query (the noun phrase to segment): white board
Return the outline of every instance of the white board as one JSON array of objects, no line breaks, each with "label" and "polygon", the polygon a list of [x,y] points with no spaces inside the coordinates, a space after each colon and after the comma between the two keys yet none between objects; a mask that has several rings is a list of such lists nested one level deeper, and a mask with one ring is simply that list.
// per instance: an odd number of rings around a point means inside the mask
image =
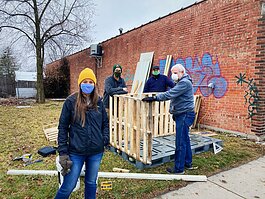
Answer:
[{"label": "white board", "polygon": [[152,64],[153,56],[154,52],[147,52],[145,53],[141,53],[139,62],[150,61]]},{"label": "white board", "polygon": [[140,61],[137,63],[137,67],[136,68],[133,82],[132,87],[131,93],[135,93],[140,94],[137,96],[140,96],[143,92],[144,87],[145,83],[149,76],[150,70],[150,68],[152,64],[153,56],[154,52],[147,52],[145,53],[141,53],[140,57]]},{"label": "white board", "polygon": [[143,91],[144,86],[147,78],[148,78],[149,73],[151,64],[150,61],[142,61],[144,62],[139,62],[137,63],[137,67],[135,73],[133,82],[132,89],[131,93],[134,93],[141,94]]}]

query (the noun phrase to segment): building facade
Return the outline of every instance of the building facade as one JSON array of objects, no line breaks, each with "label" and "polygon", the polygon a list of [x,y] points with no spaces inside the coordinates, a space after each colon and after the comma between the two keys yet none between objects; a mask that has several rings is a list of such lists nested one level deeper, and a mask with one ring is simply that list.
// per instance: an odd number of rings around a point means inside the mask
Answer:
[{"label": "building facade", "polygon": [[[83,68],[90,67],[96,72],[100,94],[103,94],[104,80],[107,76],[112,74],[112,66],[117,63],[123,66],[123,75],[129,87],[132,83],[137,63],[142,52],[154,52],[153,65],[164,67],[167,55],[173,56],[171,65],[182,63],[193,80],[195,93],[203,96],[198,122],[202,125],[218,130],[224,130],[239,133],[243,133],[261,136],[265,136],[265,1],[261,0],[204,0],[160,18],[100,43],[104,53],[102,57],[102,64],[97,65],[95,58],[90,56],[89,48],[67,57],[70,65],[71,81],[71,92],[77,90],[77,83],[78,75]],[[48,64],[47,68],[51,70],[59,64],[59,60]],[[208,83],[214,83],[214,90],[207,87]]]}]

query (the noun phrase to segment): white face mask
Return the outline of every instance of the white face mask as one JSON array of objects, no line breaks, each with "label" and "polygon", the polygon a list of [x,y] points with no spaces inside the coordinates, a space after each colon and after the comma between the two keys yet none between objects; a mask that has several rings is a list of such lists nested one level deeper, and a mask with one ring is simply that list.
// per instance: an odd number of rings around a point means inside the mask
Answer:
[{"label": "white face mask", "polygon": [[179,81],[178,80],[178,75],[173,73],[171,76],[172,80],[175,82]]}]

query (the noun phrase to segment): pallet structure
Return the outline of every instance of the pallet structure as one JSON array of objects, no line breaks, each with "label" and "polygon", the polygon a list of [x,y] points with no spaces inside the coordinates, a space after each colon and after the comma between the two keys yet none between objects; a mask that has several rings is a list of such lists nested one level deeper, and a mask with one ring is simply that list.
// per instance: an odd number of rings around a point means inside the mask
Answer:
[{"label": "pallet structure", "polygon": [[[115,149],[121,152],[123,157],[126,158],[132,157],[135,161],[140,162],[144,164],[152,164],[152,154],[154,142],[154,138],[172,135],[176,134],[175,133],[175,123],[173,120],[172,116],[169,112],[169,107],[170,101],[151,102],[151,103],[141,101],[142,97],[151,96],[154,94],[143,94],[139,99],[139,95],[135,96],[131,94],[132,95],[116,95],[110,98],[110,113],[109,111],[110,119],[110,143],[113,149]],[[195,95],[195,107],[199,106],[196,103],[200,102],[201,98],[199,95]],[[199,108],[195,114],[198,115]]]},{"label": "pallet structure", "polygon": [[57,142],[58,132],[58,123],[51,123],[53,124],[44,125],[43,127],[43,131],[47,140],[50,142]]}]

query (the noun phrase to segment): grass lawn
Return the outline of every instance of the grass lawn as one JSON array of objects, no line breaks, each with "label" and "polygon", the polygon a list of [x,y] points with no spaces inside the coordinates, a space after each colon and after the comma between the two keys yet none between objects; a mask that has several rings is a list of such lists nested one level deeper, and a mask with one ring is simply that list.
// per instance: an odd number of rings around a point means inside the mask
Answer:
[{"label": "grass lawn", "polygon": [[[42,129],[42,125],[58,122],[59,115],[62,107],[62,102],[49,102],[40,105],[34,104],[29,108],[16,108],[16,106],[0,106],[0,194],[0,198],[16,199],[20,198],[24,199],[53,198],[58,188],[58,180],[57,176],[16,176],[6,175],[7,170],[12,169],[56,170],[55,156],[43,158],[37,154],[38,149],[52,144],[46,141]],[[264,145],[259,145],[254,142],[242,139],[223,133],[214,137],[224,140],[224,150],[215,155],[211,152],[202,153],[193,157],[194,165],[200,166],[198,170],[188,171],[185,173],[193,175],[197,174],[209,176],[224,170],[232,168],[264,155],[265,154]],[[98,188],[98,198],[150,198],[186,185],[188,182],[178,181],[133,180],[127,179],[102,179],[98,182],[111,180],[114,188],[109,191],[104,191]],[[168,163],[158,167],[142,170],[138,170],[132,165],[110,152],[106,152],[101,165],[100,171],[112,171],[113,167],[125,168],[130,170],[130,172],[147,173],[165,173],[166,167],[173,166],[173,163]],[[14,157],[20,156],[27,153],[33,154],[33,160],[41,158],[44,161],[24,167],[22,161],[12,161]],[[77,199],[84,198],[83,193],[84,185],[81,181],[81,189],[73,193],[71,198]]]}]

